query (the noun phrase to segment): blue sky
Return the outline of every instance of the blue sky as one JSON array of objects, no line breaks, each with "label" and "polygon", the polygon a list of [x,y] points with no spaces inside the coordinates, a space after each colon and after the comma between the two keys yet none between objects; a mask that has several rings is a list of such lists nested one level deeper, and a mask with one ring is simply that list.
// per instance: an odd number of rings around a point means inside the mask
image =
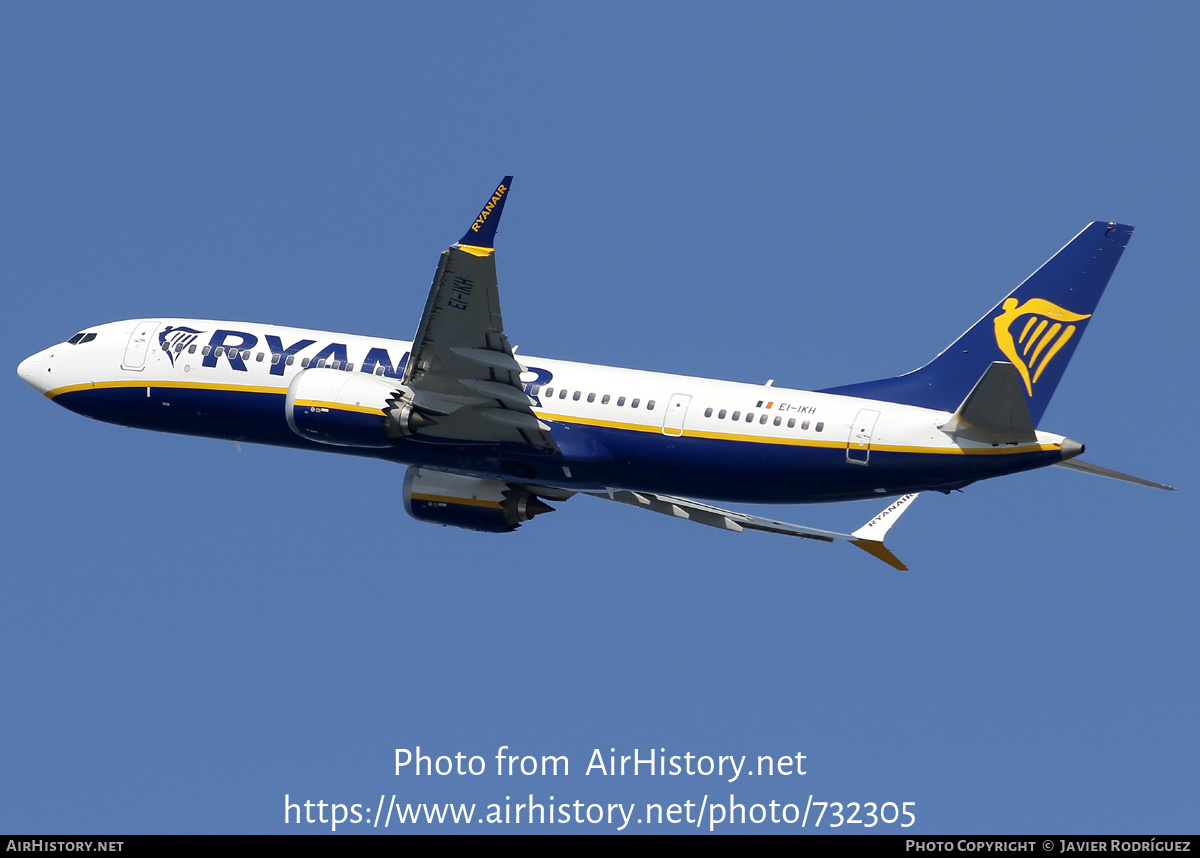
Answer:
[{"label": "blue sky", "polygon": [[[590,802],[779,801],[916,802],[916,832],[1178,832],[1194,830],[1200,705],[1194,550],[1196,458],[1183,449],[1197,417],[1192,347],[1199,12],[1183,5],[1078,4],[662,5],[455,4],[415,11],[390,5],[7,4],[0,11],[0,262],[9,412],[0,637],[0,828],[36,832],[314,832],[328,826],[283,824],[283,800],[503,803],[505,796]],[[490,536],[420,525],[402,512],[399,468],[368,461],[127,430],[82,419],[36,396],[13,373],[20,359],[93,323],[159,315],[246,320],[411,338],[440,251],[460,235],[501,175],[516,175],[496,246],[506,327],[523,353],[813,389],[899,373],[927,361],[1091,220],[1120,220],[1138,228],[1041,426],[1086,442],[1088,460],[1180,486],[1173,495],[1053,469],[919,499],[888,540],[914,571],[898,574],[857,550],[757,534],[731,535],[580,497],[511,535]],[[804,777],[604,777],[583,772],[594,751],[806,756]],[[419,746],[428,753],[568,755],[568,777],[396,777],[393,750]],[[760,509],[773,517],[845,531],[869,519],[878,503]]]}]

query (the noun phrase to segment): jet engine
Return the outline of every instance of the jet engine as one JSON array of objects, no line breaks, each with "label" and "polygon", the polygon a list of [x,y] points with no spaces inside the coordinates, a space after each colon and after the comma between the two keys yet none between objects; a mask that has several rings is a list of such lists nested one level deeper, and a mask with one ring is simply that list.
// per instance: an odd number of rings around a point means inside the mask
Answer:
[{"label": "jet engine", "polygon": [[289,426],[297,435],[312,441],[336,446],[381,448],[390,446],[398,440],[436,422],[415,407],[411,390],[393,382],[369,375],[323,368],[308,368],[297,374],[290,383],[285,402],[286,418]]},{"label": "jet engine", "polygon": [[436,524],[486,532],[510,532],[537,515],[555,510],[524,487],[500,481],[429,470],[410,465],[403,483],[403,500],[406,511],[417,520]]}]

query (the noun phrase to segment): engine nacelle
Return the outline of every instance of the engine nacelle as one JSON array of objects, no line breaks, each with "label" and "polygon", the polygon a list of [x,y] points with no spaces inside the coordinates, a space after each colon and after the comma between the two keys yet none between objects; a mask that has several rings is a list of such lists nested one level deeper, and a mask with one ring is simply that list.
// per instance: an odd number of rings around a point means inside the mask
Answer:
[{"label": "engine nacelle", "polygon": [[395,383],[370,375],[323,368],[308,368],[297,374],[290,383],[285,402],[287,423],[297,435],[312,441],[339,446],[381,448],[390,446],[397,440],[435,422],[419,412],[412,403],[412,391]]},{"label": "engine nacelle", "polygon": [[419,521],[485,532],[511,532],[536,515],[555,510],[525,488],[500,481],[441,472],[410,466],[403,482],[403,500],[406,511]]}]

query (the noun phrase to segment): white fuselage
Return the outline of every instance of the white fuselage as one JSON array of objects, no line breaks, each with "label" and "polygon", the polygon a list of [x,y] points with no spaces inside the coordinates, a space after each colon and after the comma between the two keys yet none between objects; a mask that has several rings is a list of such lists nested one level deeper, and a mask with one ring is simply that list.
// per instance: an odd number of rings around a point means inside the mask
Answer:
[{"label": "white fuselage", "polygon": [[[669,491],[687,490],[698,497],[782,502],[876,496],[944,486],[1054,463],[1060,456],[1064,437],[1038,431],[1036,443],[997,445],[967,440],[939,429],[951,416],[949,412],[854,397],[580,363],[521,355],[522,377],[534,414],[563,438],[563,459],[556,472],[539,471],[538,481],[568,488],[622,488]],[[358,373],[399,381],[412,346],[410,342],[261,324],[188,319],[151,319],[117,322],[86,329],[97,336],[79,344],[61,343],[26,359],[19,367],[21,378],[48,397],[89,416],[126,425],[255,442],[317,447],[287,431],[281,404],[295,375],[308,368]],[[486,454],[474,463],[460,449],[440,464],[426,445],[407,457],[401,447],[386,455],[338,448],[334,451],[371,455],[474,473],[491,473]],[[437,426],[421,433],[426,440],[439,439]],[[679,474],[707,463],[710,473]],[[244,401],[246,419],[230,419]],[[599,452],[573,442],[585,437]],[[278,402],[278,419],[271,419],[271,402]]]}]

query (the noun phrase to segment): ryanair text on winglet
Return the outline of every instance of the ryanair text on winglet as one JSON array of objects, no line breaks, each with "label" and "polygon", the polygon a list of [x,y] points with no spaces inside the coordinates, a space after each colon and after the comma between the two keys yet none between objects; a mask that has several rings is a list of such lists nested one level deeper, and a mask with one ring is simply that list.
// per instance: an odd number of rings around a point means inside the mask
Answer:
[{"label": "ryanair text on winglet", "polygon": [[501,183],[497,188],[489,202],[483,208],[471,227],[472,231],[478,232],[507,190],[506,186]]}]

